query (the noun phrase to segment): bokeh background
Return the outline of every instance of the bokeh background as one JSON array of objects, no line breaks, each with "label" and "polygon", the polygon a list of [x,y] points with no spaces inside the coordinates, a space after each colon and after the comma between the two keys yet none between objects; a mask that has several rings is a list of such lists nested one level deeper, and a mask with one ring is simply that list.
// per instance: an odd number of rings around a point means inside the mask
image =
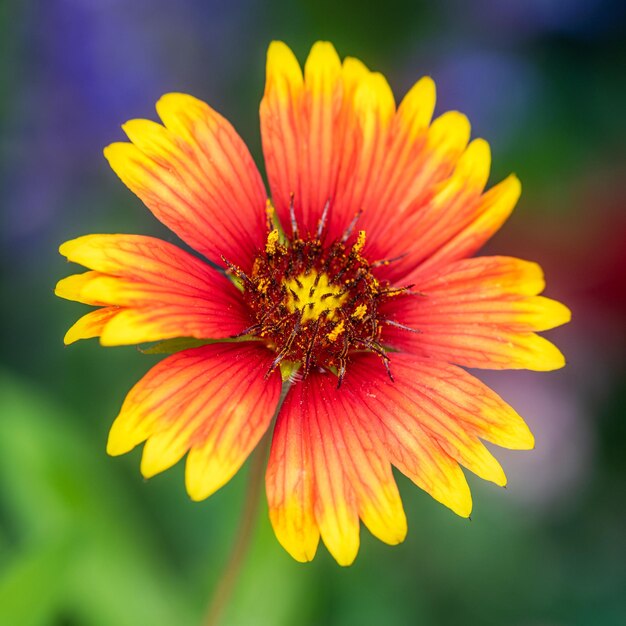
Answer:
[{"label": "bokeh background", "polygon": [[516,212],[488,250],[541,261],[549,278],[547,294],[564,300],[573,310],[574,322],[549,334],[563,349],[570,363],[564,370],[547,374],[516,372],[481,375],[524,415],[537,436],[535,451],[499,454],[510,480],[506,491],[469,477],[476,500],[471,522],[459,518],[400,478],[410,529],[405,544],[389,548],[362,532],[362,550],[353,568],[340,569],[321,546],[315,562],[304,566],[292,561],[272,537],[264,503],[250,556],[224,623],[236,625],[411,625],[618,626],[626,624],[626,325],[626,18],[622,0],[429,1],[388,0],[372,12],[364,2],[300,1],[4,0],[0,1],[0,149],[2,224],[0,415],[0,624],[8,626],[189,626],[197,624],[228,553],[241,509],[246,470],[206,502],[192,504],[184,493],[182,465],[145,483],[138,475],[139,452],[115,459],[105,456],[106,433],[129,387],[158,359],[129,348],[101,349],[95,340],[63,348],[62,334],[85,307],[53,298],[53,284],[72,270],[56,252],[59,242],[91,231],[155,234],[173,240],[111,172],[102,156],[103,145],[122,138],[120,124],[130,117],[155,117],[153,104],[164,91],[181,90],[202,97],[230,118],[261,163],[257,108],[263,90],[265,49],[272,38],[285,39],[303,61],[313,40],[331,39],[341,55],[355,55],[386,74],[399,98],[421,74],[431,74],[438,84],[438,112],[458,108],[469,115],[475,135],[490,140],[494,159],[492,183],[514,170],[522,179],[525,192]]}]

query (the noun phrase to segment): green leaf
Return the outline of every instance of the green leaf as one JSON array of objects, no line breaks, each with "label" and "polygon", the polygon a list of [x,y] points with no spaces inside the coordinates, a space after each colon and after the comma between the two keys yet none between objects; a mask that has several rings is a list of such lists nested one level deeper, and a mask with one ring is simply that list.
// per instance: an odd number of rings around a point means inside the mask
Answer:
[{"label": "green leaf", "polygon": [[204,340],[192,338],[174,338],[176,339],[165,340],[144,348],[140,347],[138,348],[140,352],[148,355],[161,354],[171,354],[188,349],[219,342],[224,340]]},{"label": "green leaf", "polygon": [[257,338],[246,335],[245,336],[233,338],[213,339],[178,338],[162,341],[145,348],[139,347],[139,351],[146,355],[167,354],[172,354],[184,350],[217,343],[233,343],[257,340]]}]

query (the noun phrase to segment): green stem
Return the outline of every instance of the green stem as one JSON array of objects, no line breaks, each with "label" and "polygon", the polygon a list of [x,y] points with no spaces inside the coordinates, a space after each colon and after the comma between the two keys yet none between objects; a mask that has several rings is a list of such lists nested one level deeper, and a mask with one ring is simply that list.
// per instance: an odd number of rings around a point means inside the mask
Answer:
[{"label": "green stem", "polygon": [[207,611],[203,624],[207,626],[217,626],[228,603],[233,593],[246,557],[257,518],[262,484],[269,445],[271,439],[269,430],[253,453],[249,471],[249,480],[246,492],[245,502],[235,540],[229,559],[215,590]]},{"label": "green stem", "polygon": [[235,541],[226,565],[208,606],[203,622],[203,626],[217,626],[219,623],[236,587],[249,548],[252,535],[256,525],[263,480],[267,461],[274,423],[290,384],[284,382],[280,400],[270,426],[252,454],[250,460],[249,477],[244,504]]}]

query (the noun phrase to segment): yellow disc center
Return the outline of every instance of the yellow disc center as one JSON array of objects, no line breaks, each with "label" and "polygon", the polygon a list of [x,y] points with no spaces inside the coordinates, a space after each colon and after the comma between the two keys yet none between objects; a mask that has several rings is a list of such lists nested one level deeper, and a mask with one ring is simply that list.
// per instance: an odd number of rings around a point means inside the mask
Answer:
[{"label": "yellow disc center", "polygon": [[285,304],[290,313],[301,312],[301,323],[317,320],[320,316],[325,315],[328,320],[333,320],[337,308],[341,307],[348,297],[348,293],[344,291],[340,285],[331,284],[326,273],[311,272],[282,280],[287,292]]}]

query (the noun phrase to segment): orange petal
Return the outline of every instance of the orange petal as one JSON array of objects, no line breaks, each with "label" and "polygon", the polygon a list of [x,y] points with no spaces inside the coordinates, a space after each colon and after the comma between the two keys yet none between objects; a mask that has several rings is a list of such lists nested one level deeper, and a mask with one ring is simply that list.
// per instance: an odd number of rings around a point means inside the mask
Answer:
[{"label": "orange petal", "polygon": [[[462,429],[470,436],[475,436],[505,448],[521,450],[534,448],[534,437],[521,417],[493,391],[475,377],[457,366],[430,360],[422,360],[406,355],[399,355],[394,359],[393,366],[394,376],[402,377],[416,393],[438,405],[441,411],[438,415],[442,421],[441,426],[454,430]],[[451,423],[451,416],[455,419]],[[460,449],[457,454],[462,455]]]},{"label": "orange petal", "polygon": [[471,511],[471,494],[459,465],[463,465],[481,477],[503,486],[507,481],[501,466],[478,439],[482,438],[512,448],[528,448],[533,446],[532,435],[520,417],[493,392],[469,374],[454,366],[405,354],[393,354],[391,364],[394,380],[390,380],[384,369],[373,355],[363,355],[351,364],[344,383],[362,398],[363,408],[376,417],[383,431],[383,438],[392,462],[418,485],[461,516],[468,516]]},{"label": "orange petal", "polygon": [[229,122],[203,102],[187,95],[172,93],[164,96],[157,102],[157,111],[165,126],[146,120],[131,120],[123,127],[132,143],[113,143],[105,149],[105,155],[113,169],[127,186],[142,199],[155,216],[191,246],[220,265],[222,254],[230,261],[247,268],[263,243],[265,218],[264,208],[266,195],[260,175],[245,145]]},{"label": "orange petal", "polygon": [[511,175],[485,193],[476,208],[475,213],[471,221],[463,226],[463,228],[430,256],[417,268],[416,273],[432,271],[434,267],[440,267],[451,261],[473,255],[497,232],[511,214],[521,194],[521,184],[517,176]]},{"label": "orange petal", "polygon": [[[376,178],[376,182],[371,192],[372,199],[371,213],[381,216],[386,212],[374,207],[374,201],[381,207],[394,207],[394,213],[403,213],[408,205],[420,192],[427,181],[431,181],[434,172],[441,163],[438,155],[444,156],[442,150],[435,154],[428,150],[428,133],[436,99],[434,82],[429,77],[424,77],[411,88],[402,101],[392,123],[388,145],[385,148],[385,157],[382,171]],[[374,219],[374,214],[368,218]]]},{"label": "orange petal", "polygon": [[301,562],[311,561],[315,555],[319,541],[319,532],[314,513],[314,478],[307,425],[301,417],[293,389],[288,394],[277,419],[272,441],[266,477],[266,487],[270,519],[278,541],[293,558]]},{"label": "orange petal", "polygon": [[[455,111],[444,113],[428,127],[435,102],[435,88],[433,82],[428,78],[420,80],[402,102],[392,126],[382,170],[376,176],[375,189],[367,196],[362,226],[371,233],[372,244],[385,242],[379,241],[388,231],[395,240],[405,231],[407,218],[425,205],[441,183],[449,177],[469,141],[470,131],[469,122],[465,116]],[[371,254],[387,256],[387,248],[371,245]]]},{"label": "orange petal", "polygon": [[430,123],[435,101],[434,81],[424,77],[409,91],[396,112],[393,95],[383,75],[371,72],[358,60],[347,58],[342,66],[331,44],[319,42],[314,46],[305,67],[304,77],[292,52],[283,43],[274,42],[268,52],[266,91],[260,108],[264,151],[273,199],[283,225],[289,223],[289,202],[293,195],[296,218],[302,231],[315,232],[325,204],[329,202],[328,240],[340,237],[354,217],[362,212],[358,225],[368,233],[365,255],[372,260],[405,257],[395,263],[378,268],[380,277],[395,281],[420,267],[470,255],[499,228],[514,205],[520,190],[513,177],[481,196],[491,169],[489,145],[480,138],[469,144],[470,126],[466,116],[451,110]]},{"label": "orange petal", "polygon": [[[71,261],[85,265],[94,270],[60,280],[55,291],[61,297],[98,306],[120,307],[116,313],[98,326],[91,326],[91,331],[97,328],[103,344],[110,345],[130,344],[176,337],[225,338],[237,334],[250,324],[238,291],[230,281],[203,262],[173,245],[155,238],[131,235],[89,235],[66,242],[59,250]],[[76,340],[82,334],[74,332],[72,336]]]},{"label": "orange petal", "polygon": [[343,384],[361,398],[361,411],[370,416],[374,424],[378,423],[389,460],[418,486],[459,515],[465,517],[471,513],[472,503],[470,491],[463,473],[457,461],[451,457],[435,435],[425,427],[423,413],[419,403],[419,397],[406,390],[410,382],[403,377],[404,372],[395,375],[395,364],[398,359],[404,359],[405,355],[397,354],[392,360],[395,382],[390,381],[378,360],[366,354],[352,362]]},{"label": "orange petal", "polygon": [[213,339],[228,338],[239,333],[246,325],[227,319],[228,308],[221,305],[211,303],[207,306],[200,306],[190,309],[188,304],[178,305],[157,305],[138,308],[124,308],[105,326],[100,336],[100,343],[105,346],[131,345],[184,337],[191,337],[197,339]]},{"label": "orange petal", "polygon": [[317,540],[318,529],[329,551],[341,565],[349,565],[355,558],[359,545],[359,516],[375,536],[388,543],[395,544],[403,540],[406,533],[406,522],[400,498],[383,445],[371,423],[359,416],[362,398],[343,390],[337,390],[335,376],[313,373],[290,390],[278,419],[276,436],[268,470],[268,494],[271,518],[278,537],[284,547],[300,561],[312,558]]},{"label": "orange petal", "polygon": [[[264,152],[273,200],[282,223],[289,224],[289,201],[293,193],[295,213],[301,230],[314,232],[326,203],[330,206],[328,239],[340,237],[357,213],[364,211],[359,225],[372,235],[368,250],[376,257],[388,256],[382,235],[391,229],[390,241],[405,233],[404,220],[424,206],[453,171],[469,140],[469,124],[466,117],[456,112],[447,112],[429,126],[435,103],[435,87],[431,78],[423,78],[409,91],[397,111],[392,91],[383,75],[368,70],[359,60],[348,58],[341,64],[331,44],[320,42],[314,45],[305,66],[304,77],[294,55],[284,43],[274,41],[268,51],[266,91],[261,105],[261,122]],[[459,164],[457,175],[449,181],[448,188],[458,190],[457,179],[464,178],[465,162],[474,160],[472,147]],[[470,180],[463,188],[475,193],[476,184]],[[453,200],[448,192],[447,203],[462,203],[457,193]]]},{"label": "orange petal", "polygon": [[382,75],[370,72],[357,60],[348,58],[342,64],[332,45],[326,42],[316,42],[305,64],[303,76],[296,58],[283,42],[273,42],[268,49],[266,87],[260,110],[263,147],[273,201],[283,224],[289,224],[289,200],[293,193],[295,212],[301,231],[315,232],[325,204],[330,203],[330,236],[343,232],[360,207],[361,201],[372,181],[372,174],[382,164],[384,140],[395,110],[395,105],[391,89]]},{"label": "orange petal", "polygon": [[293,194],[299,225],[303,232],[314,230],[326,200],[333,194],[336,183],[337,155],[335,127],[342,100],[341,63],[332,45],[326,42],[317,42],[312,48],[306,63],[304,78],[294,55],[284,43],[276,41],[269,46],[267,57],[267,74],[265,92],[260,108],[261,128],[266,166],[274,205],[283,224],[289,224],[289,197]]},{"label": "orange petal", "polygon": [[400,349],[469,367],[550,370],[564,366],[563,356],[552,344],[532,332],[553,328],[569,321],[570,311],[559,302],[535,295],[543,289],[544,284],[542,272],[538,265],[517,259],[502,257],[480,257],[453,262],[427,277],[417,272],[415,288],[419,295],[395,299],[382,313],[390,319],[418,330],[418,335],[392,326],[385,328],[384,341]]},{"label": "orange petal", "polygon": [[[392,91],[382,74],[367,71],[356,80],[352,92],[348,92],[345,98],[339,126],[342,130],[342,145],[340,149],[342,156],[336,193],[331,199],[331,223],[329,229],[329,239],[341,237],[347,227],[356,215],[372,206],[376,199],[374,188],[387,157],[389,135],[395,111],[395,103]],[[344,64],[344,73],[349,72],[348,58]],[[368,224],[361,221],[359,226]]]},{"label": "orange petal", "polygon": [[209,345],[183,351],[166,358],[151,370],[129,393],[110,431],[107,450],[112,455],[124,454],[146,440],[140,469],[145,477],[150,477],[172,466],[189,450],[186,469],[186,486],[190,497],[195,500],[204,499],[227,482],[237,471],[268,428],[280,396],[281,382],[279,373],[274,373],[266,381],[265,376],[273,355],[257,343]]},{"label": "orange petal", "polygon": [[394,545],[403,541],[406,535],[407,525],[399,493],[392,474],[390,463],[380,437],[380,430],[371,420],[361,414],[362,396],[354,392],[349,385],[344,389],[337,389],[336,377],[314,373],[309,378],[309,406],[314,407],[324,438],[334,440],[338,450],[346,450],[346,454],[340,454],[344,469],[356,496],[360,517],[373,535],[386,543]]},{"label": "orange petal", "polygon": [[472,221],[480,210],[480,197],[489,176],[491,160],[489,145],[483,139],[476,139],[469,144],[457,162],[453,174],[446,180],[430,187],[428,196],[419,198],[402,213],[388,219],[385,229],[379,229],[375,234],[376,249],[370,253],[379,258],[391,258],[405,253],[404,258],[392,264],[382,272],[385,278],[393,280],[403,277],[425,259],[427,259]]}]

